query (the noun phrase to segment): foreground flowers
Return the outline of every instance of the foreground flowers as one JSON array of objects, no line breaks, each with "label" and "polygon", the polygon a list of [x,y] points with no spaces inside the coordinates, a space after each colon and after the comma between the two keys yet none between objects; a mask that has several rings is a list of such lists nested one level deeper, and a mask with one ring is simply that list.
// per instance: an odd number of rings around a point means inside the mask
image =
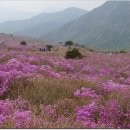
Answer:
[{"label": "foreground flowers", "polygon": [[[19,47],[19,46],[12,48],[8,46],[6,48],[2,48],[0,55],[0,124],[0,128],[130,128],[130,69],[130,53],[126,54],[121,54],[115,55],[99,53],[88,53],[87,57],[80,60],[67,60],[62,57],[60,53],[52,52],[47,53],[41,52],[39,53],[37,49],[32,47]],[[10,51],[6,50],[10,49]]]}]

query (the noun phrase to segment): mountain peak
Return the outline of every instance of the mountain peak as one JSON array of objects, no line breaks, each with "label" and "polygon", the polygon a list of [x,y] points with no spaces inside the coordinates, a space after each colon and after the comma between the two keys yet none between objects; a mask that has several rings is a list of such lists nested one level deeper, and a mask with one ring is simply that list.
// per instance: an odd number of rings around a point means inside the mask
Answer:
[{"label": "mountain peak", "polygon": [[57,29],[67,23],[73,20],[78,18],[83,15],[86,14],[86,11],[78,8],[72,7],[71,7],[64,10],[56,12],[50,13],[42,13],[31,18],[25,20],[11,21],[11,22],[9,21],[2,24],[0,24],[0,32],[3,32],[8,34],[11,33],[18,35],[25,36],[27,36],[35,38],[39,37],[45,34],[53,31]]},{"label": "mountain peak", "polygon": [[80,8],[74,7],[70,7],[63,10],[64,11],[86,11],[86,12],[88,11]]},{"label": "mountain peak", "polygon": [[84,15],[79,18],[78,19],[66,24],[59,29],[55,31],[44,36],[43,37],[44,40],[55,41],[59,42],[60,41],[64,42],[68,40],[71,40],[79,44],[82,44],[87,46],[100,48],[103,49],[126,49],[130,48],[130,42],[129,44],[130,39],[130,35],[129,37],[130,31],[130,1],[108,1],[101,6],[91,11]]}]

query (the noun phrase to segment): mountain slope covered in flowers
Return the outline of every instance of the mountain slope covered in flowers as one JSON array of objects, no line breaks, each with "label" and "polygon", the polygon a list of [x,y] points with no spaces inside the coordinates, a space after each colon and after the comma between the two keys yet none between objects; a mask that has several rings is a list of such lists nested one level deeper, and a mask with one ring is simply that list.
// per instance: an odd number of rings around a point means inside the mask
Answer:
[{"label": "mountain slope covered in flowers", "polygon": [[130,59],[130,53],[108,54],[96,52],[90,52],[84,49],[82,52],[86,57],[78,60],[64,59],[64,53],[66,48],[60,46],[58,52],[53,51],[49,52],[41,52],[33,46],[17,46],[13,47],[2,45],[0,45],[0,128],[130,128]]}]

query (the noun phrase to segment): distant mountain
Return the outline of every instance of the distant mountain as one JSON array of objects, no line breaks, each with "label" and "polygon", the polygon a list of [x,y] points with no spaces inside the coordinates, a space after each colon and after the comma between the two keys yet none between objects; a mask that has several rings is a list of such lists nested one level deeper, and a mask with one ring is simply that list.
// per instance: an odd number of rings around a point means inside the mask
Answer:
[{"label": "distant mountain", "polygon": [[61,41],[63,42],[68,40],[72,40],[76,42],[77,43],[92,47],[94,47],[106,49],[125,49],[129,48],[130,50],[130,1],[108,1],[108,2],[86,14],[82,16],[76,20],[74,20],[66,24],[56,31],[50,33],[46,35],[43,35],[42,39],[52,41]]},{"label": "distant mountain", "polygon": [[43,13],[41,14],[26,20],[23,20],[11,21],[0,24],[0,32],[6,33],[10,34],[9,33],[17,35],[28,36],[35,38],[39,37],[43,35],[53,31],[59,28],[68,22],[69,22],[77,18],[78,18],[86,13],[87,11],[80,9],[72,7],[73,8],[68,8],[62,11],[57,12],[53,13]]},{"label": "distant mountain", "polygon": [[33,12],[24,12],[16,10],[6,8],[0,7],[0,23],[11,20],[14,20],[19,19],[20,20],[30,18],[35,15],[37,14]]}]

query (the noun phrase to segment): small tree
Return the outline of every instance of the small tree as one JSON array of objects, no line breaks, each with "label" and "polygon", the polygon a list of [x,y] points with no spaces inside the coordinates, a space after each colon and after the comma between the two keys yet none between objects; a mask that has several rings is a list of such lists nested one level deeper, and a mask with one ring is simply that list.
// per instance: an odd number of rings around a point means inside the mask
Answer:
[{"label": "small tree", "polygon": [[79,50],[80,49],[74,48],[73,49],[66,52],[65,57],[67,59],[81,58],[83,57]]},{"label": "small tree", "polygon": [[93,49],[89,49],[90,52],[94,52],[94,50]]},{"label": "small tree", "polygon": [[66,43],[65,41],[65,46],[69,46],[70,51],[71,49],[71,47],[74,43],[71,41],[67,41]]},{"label": "small tree", "polygon": [[127,53],[127,51],[125,50],[121,50],[120,53]]},{"label": "small tree", "polygon": [[50,49],[54,47],[51,45],[46,45],[46,46],[49,52],[50,51],[52,50]]},{"label": "small tree", "polygon": [[24,41],[20,42],[20,45],[26,45],[28,44]]}]

